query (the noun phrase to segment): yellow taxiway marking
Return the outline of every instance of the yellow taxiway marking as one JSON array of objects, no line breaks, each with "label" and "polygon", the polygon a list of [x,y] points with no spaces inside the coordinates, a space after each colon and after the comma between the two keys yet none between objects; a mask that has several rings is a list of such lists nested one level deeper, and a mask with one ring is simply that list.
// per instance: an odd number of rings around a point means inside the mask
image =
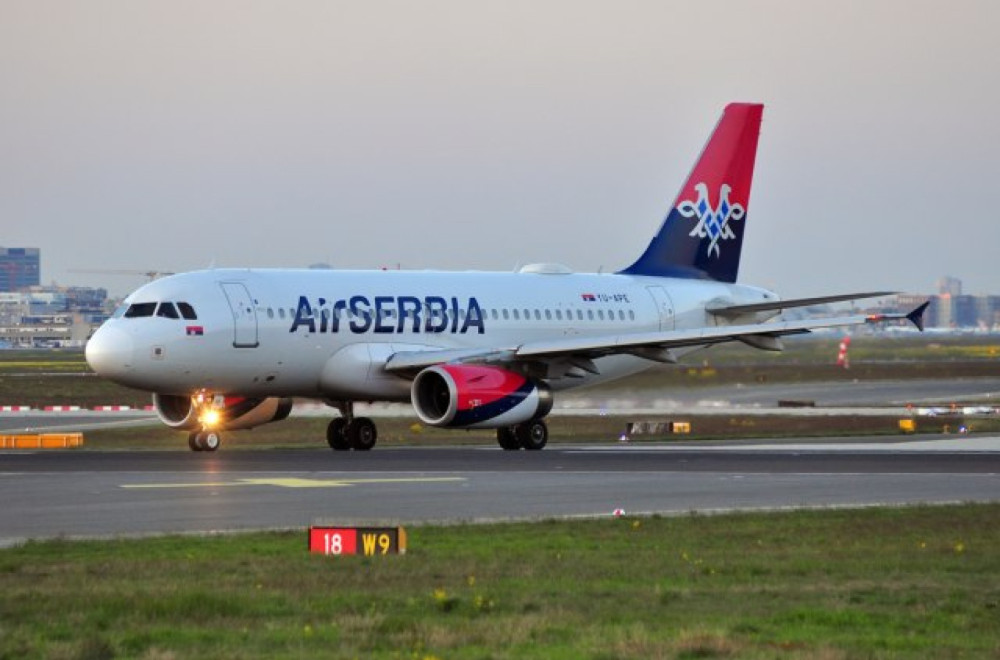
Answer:
[{"label": "yellow taxiway marking", "polygon": [[123,484],[122,488],[136,489],[179,488],[231,487],[238,486],[270,486],[286,488],[332,488],[358,485],[396,483],[433,483],[466,481],[461,477],[416,477],[412,478],[336,479],[280,478],[262,478],[240,479],[232,481],[181,483],[149,484]]}]

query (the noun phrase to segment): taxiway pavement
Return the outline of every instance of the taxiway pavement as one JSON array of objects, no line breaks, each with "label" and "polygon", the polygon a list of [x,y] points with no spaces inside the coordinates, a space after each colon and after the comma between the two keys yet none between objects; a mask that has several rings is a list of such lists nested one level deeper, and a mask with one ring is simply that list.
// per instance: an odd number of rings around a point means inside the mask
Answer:
[{"label": "taxiway pavement", "polygon": [[610,515],[618,507],[634,514],[979,501],[1000,501],[1000,436],[935,438],[849,439],[774,444],[750,443],[551,445],[542,452],[505,452],[493,447],[378,448],[368,453],[317,450],[222,451],[213,454],[182,451],[106,451],[0,452],[0,546],[31,538],[123,536],[306,527],[319,521],[349,524],[448,522]]}]

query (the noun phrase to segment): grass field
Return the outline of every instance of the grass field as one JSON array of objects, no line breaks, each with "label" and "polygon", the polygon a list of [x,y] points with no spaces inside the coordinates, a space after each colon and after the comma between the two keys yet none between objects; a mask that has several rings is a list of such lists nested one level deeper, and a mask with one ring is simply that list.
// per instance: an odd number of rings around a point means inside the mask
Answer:
[{"label": "grass field", "polygon": [[39,542],[0,552],[0,658],[374,657],[385,658],[882,658],[996,657],[1000,650],[1000,505],[962,506],[679,517],[411,528],[408,555],[372,558],[311,556],[306,552],[305,531],[199,538],[171,537],[100,542]]}]

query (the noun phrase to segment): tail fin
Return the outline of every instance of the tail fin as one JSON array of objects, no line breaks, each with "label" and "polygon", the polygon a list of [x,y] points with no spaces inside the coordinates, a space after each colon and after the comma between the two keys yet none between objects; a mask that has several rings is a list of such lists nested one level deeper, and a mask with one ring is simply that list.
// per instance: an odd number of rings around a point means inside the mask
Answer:
[{"label": "tail fin", "polygon": [[620,273],[633,275],[664,276],[735,282],[737,277],[763,107],[759,104],[735,103],[728,105],[659,231],[640,258]]}]

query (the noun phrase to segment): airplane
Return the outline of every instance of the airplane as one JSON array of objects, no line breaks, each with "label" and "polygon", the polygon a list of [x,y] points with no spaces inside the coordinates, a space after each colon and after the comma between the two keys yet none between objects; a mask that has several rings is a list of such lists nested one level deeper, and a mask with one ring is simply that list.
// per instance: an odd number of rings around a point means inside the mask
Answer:
[{"label": "airplane", "polygon": [[635,262],[615,273],[580,274],[558,264],[532,264],[511,272],[430,272],[390,270],[212,269],[171,275],[148,283],[133,292],[88,341],[85,358],[97,374],[121,384],[151,392],[158,419],[171,428],[187,431],[190,450],[216,451],[223,431],[249,428],[287,418],[294,397],[321,400],[340,412],[327,426],[327,441],[332,450],[370,451],[378,439],[374,421],[354,415],[354,402],[410,402],[422,423],[443,428],[493,428],[502,450],[541,450],[549,440],[545,419],[558,392],[627,376],[718,343],[738,341],[760,350],[781,351],[781,337],[818,329],[907,320],[921,330],[927,302],[908,313],[787,321],[777,319],[783,309],[891,294],[878,291],[786,300],[765,289],[736,282],[764,105],[736,102],[727,106],[658,232]]}]

